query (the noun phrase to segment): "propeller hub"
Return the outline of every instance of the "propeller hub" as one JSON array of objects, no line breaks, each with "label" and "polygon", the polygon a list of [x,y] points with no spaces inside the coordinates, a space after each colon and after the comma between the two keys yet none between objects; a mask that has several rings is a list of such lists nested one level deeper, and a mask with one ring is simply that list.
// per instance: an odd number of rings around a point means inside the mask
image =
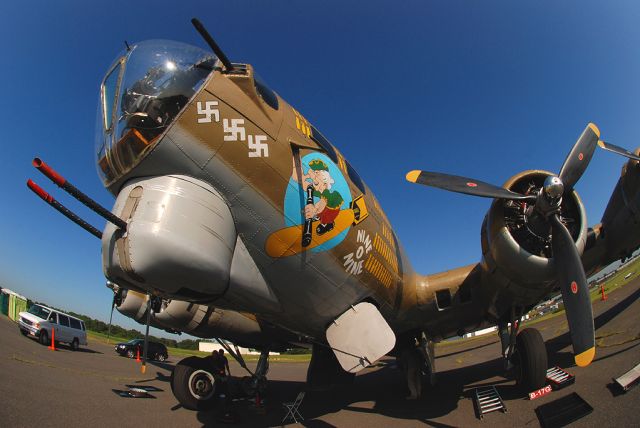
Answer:
[{"label": "propeller hub", "polygon": [[545,179],[543,186],[544,192],[546,196],[552,199],[556,199],[562,196],[564,192],[564,186],[562,181],[559,177],[555,176],[550,176]]}]

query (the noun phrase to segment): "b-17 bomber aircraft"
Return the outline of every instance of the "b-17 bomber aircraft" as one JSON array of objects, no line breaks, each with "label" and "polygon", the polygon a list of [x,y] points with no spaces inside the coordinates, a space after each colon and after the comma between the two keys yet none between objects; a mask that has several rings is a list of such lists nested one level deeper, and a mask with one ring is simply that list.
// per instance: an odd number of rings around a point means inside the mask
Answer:
[{"label": "b-17 bomber aircraft", "polygon": [[[352,380],[356,373],[386,355],[408,355],[421,365],[417,375],[429,382],[434,381],[434,342],[496,324],[506,365],[511,368],[524,393],[544,386],[548,356],[540,333],[533,328],[519,329],[521,316],[538,304],[561,291],[577,366],[588,366],[595,354],[594,323],[586,278],[617,259],[626,258],[640,246],[640,173],[637,155],[602,140],[600,130],[589,122],[557,173],[538,170],[520,172],[500,187],[469,178],[424,171],[409,171],[408,182],[494,199],[481,227],[481,262],[428,276],[416,273],[373,193],[341,153],[306,118],[261,81],[250,64],[232,63],[196,19],[192,21],[213,52],[174,41],[154,40],[128,45],[107,71],[101,85],[101,113],[97,127],[96,159],[100,178],[116,199],[111,211],[100,207],[37,157],[33,163],[41,172],[109,220],[101,232],[66,209],[30,180],[29,187],[63,213],[101,239],[103,269],[119,312],[147,325],[204,338],[217,338],[243,365],[243,360],[226,341],[263,351],[247,389],[264,388],[269,352],[297,346],[313,347],[307,378],[309,387],[321,389]],[[574,188],[598,147],[629,157],[600,223],[589,228],[583,204]],[[201,358],[189,357],[177,363],[171,382],[176,399],[186,408],[199,409],[209,407],[215,398],[216,379]]]}]

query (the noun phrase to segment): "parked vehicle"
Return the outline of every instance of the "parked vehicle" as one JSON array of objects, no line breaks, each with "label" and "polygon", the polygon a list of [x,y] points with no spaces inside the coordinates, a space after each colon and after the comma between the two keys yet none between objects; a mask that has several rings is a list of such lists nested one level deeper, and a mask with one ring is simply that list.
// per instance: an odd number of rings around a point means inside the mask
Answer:
[{"label": "parked vehicle", "polygon": [[21,333],[26,336],[31,336],[36,338],[44,345],[50,345],[53,334],[55,342],[61,342],[69,344],[72,350],[77,351],[80,345],[87,345],[87,337],[84,322],[77,318],[54,309],[39,304],[35,304],[30,307],[28,311],[19,313],[19,328]]},{"label": "parked vehicle", "polygon": [[[126,356],[129,358],[134,358],[139,355],[142,359],[144,348],[144,339],[134,339],[124,343],[119,343],[115,345],[115,351],[122,356]],[[148,353],[149,359],[161,361],[165,361],[168,357],[168,352],[166,347],[164,344],[152,341],[148,341]]]}]

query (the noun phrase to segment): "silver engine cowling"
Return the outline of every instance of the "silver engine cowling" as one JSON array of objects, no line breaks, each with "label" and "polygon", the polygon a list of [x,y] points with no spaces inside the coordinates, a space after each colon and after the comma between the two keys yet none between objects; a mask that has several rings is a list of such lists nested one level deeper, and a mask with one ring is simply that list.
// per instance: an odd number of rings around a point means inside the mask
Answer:
[{"label": "silver engine cowling", "polygon": [[179,296],[192,301],[210,301],[223,294],[228,289],[232,260],[237,238],[235,226],[230,210],[223,198],[212,186],[200,180],[178,175],[135,179],[125,185],[118,195],[113,212],[128,223],[127,231],[123,231],[107,223],[102,240],[103,267],[106,278],[120,285],[129,284],[128,288],[136,288],[157,291],[166,296]]},{"label": "silver engine cowling", "polygon": [[[536,212],[529,202],[500,200],[494,200],[484,220],[481,233],[482,251],[482,269],[487,284],[491,284],[495,292],[495,304],[498,315],[508,309],[501,304],[501,300],[514,299],[517,305],[526,306],[537,301],[549,293],[556,277],[554,261],[552,257],[550,227],[542,215]],[[587,222],[584,206],[575,190],[563,196],[559,214],[573,238],[579,253],[583,253],[587,237]],[[540,170],[529,170],[516,175],[505,183],[504,188],[526,195],[534,194],[542,187],[546,178],[555,175],[549,172]]]},{"label": "silver engine cowling", "polygon": [[168,299],[175,299],[207,304],[216,300],[216,305],[250,313],[281,312],[280,303],[262,275],[241,237],[237,233],[232,212],[221,194],[207,182],[182,175],[170,175],[135,179],[127,183],[118,194],[113,212],[128,223],[126,232],[107,222],[102,239],[103,270],[108,279],[128,289],[145,290]]}]

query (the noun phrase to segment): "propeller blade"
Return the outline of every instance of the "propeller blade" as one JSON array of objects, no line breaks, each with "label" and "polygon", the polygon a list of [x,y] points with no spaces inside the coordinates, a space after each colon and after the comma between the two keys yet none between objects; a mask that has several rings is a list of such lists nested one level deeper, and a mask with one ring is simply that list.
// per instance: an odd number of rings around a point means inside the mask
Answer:
[{"label": "propeller blade", "polygon": [[512,200],[535,200],[536,196],[525,196],[491,184],[469,178],[441,173],[413,170],[406,174],[407,181],[450,191],[482,197]]},{"label": "propeller blade", "polygon": [[577,365],[581,367],[589,365],[595,356],[595,335],[591,301],[589,295],[587,280],[580,257],[570,233],[555,213],[549,217],[552,228],[552,246],[557,278],[562,294],[574,352],[574,358]]},{"label": "propeller blade", "polygon": [[629,151],[623,148],[613,144],[605,142],[606,141],[599,140],[597,143],[598,146],[605,150],[607,150],[625,157],[638,161],[640,161],[640,157]]},{"label": "propeller blade", "polygon": [[149,328],[151,312],[151,297],[149,294],[147,302],[147,309],[146,328],[144,341],[143,354],[143,359],[141,369],[141,373],[145,374],[146,370],[146,366],[148,349],[148,344]]},{"label": "propeller blade", "polygon": [[589,123],[575,144],[564,162],[560,171],[559,177],[564,185],[565,193],[571,191],[586,169],[593,155],[597,143],[599,139],[600,132],[594,123]]}]

